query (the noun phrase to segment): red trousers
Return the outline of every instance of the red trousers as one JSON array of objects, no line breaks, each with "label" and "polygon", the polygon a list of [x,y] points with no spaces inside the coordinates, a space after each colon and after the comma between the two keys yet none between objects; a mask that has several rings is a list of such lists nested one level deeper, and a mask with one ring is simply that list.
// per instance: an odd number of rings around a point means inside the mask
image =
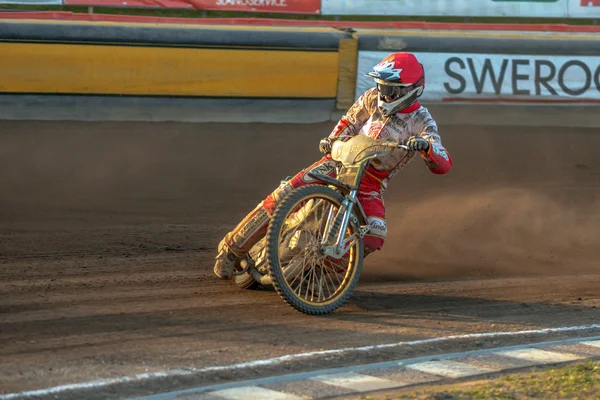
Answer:
[{"label": "red trousers", "polygon": [[[310,171],[333,177],[337,174],[335,168],[336,162],[326,156],[298,173],[286,183],[281,185],[270,194],[231,231],[225,237],[226,242],[232,252],[241,257],[247,254],[250,250],[266,233],[270,218],[277,206],[279,201],[293,190],[308,184],[320,183],[308,175]],[[385,219],[385,208],[382,196],[382,181],[388,174],[369,167],[359,187],[358,199],[362,206],[372,230],[364,237],[365,255],[381,249],[387,234],[387,227]]]}]

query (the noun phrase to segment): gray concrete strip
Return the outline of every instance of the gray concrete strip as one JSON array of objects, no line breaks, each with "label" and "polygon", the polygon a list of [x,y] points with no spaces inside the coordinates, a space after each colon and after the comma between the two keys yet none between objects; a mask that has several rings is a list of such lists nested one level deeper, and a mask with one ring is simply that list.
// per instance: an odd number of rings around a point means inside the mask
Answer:
[{"label": "gray concrete strip", "polygon": [[[576,348],[585,343],[592,343],[591,348],[599,340],[600,336],[578,338],[488,349],[428,356],[416,358],[361,365],[264,378],[246,381],[200,387],[141,397],[137,400],[168,400],[193,395],[204,395],[220,397],[221,393],[229,393],[234,388],[236,393],[244,393],[244,387],[256,391],[258,386],[268,389],[268,393],[278,392],[283,396],[295,396],[307,398],[319,398],[324,396],[347,395],[373,390],[372,388],[398,388],[410,385],[440,381],[449,378],[462,378],[506,371],[519,368],[532,363],[520,363],[524,358],[536,365],[553,364],[595,358],[594,353],[574,357],[570,351],[571,347]],[[469,358],[487,356],[504,358],[503,363],[485,364],[471,362]],[[331,389],[324,393],[314,390],[315,383],[328,385],[338,390]],[[552,346],[561,346],[562,352],[540,350]],[[509,358],[515,358],[516,362],[509,362]]]},{"label": "gray concrete strip", "polygon": [[86,121],[121,121],[213,123],[225,122],[232,123],[316,123],[332,120],[336,99],[237,99],[157,97],[50,95],[0,95],[0,119],[7,120]]},{"label": "gray concrete strip", "polygon": [[[301,124],[337,122],[346,110],[335,110],[336,99],[240,99],[96,96],[56,95],[6,95],[0,95],[0,120],[88,121],[120,121],[212,123],[290,123]],[[597,105],[567,104],[563,105],[463,103],[442,103],[424,102],[442,129],[444,125],[487,126],[540,126],[572,128],[577,127],[600,127]]]},{"label": "gray concrete strip", "polygon": [[94,43],[131,46],[132,44],[145,46],[232,48],[266,48],[325,51],[337,51],[340,38],[350,38],[349,34],[333,28],[302,28],[274,27],[267,29],[251,26],[241,26],[225,30],[217,25],[135,24],[114,24],[91,23],[84,21],[35,21],[14,19],[12,20],[0,20],[0,38],[4,41],[67,43]]}]

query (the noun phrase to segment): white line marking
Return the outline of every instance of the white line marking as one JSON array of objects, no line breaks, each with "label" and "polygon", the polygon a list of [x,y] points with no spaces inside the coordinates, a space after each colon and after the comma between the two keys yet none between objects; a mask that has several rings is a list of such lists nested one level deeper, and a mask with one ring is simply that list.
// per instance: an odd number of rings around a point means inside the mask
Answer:
[{"label": "white line marking", "polygon": [[219,397],[230,400],[248,400],[252,399],[263,400],[301,400],[304,398],[293,395],[268,389],[255,386],[246,386],[248,387],[233,388],[212,392],[208,392],[209,395]]},{"label": "white line marking", "polygon": [[18,398],[40,396],[59,393],[71,390],[99,388],[115,384],[143,381],[160,377],[173,377],[212,372],[216,372],[275,365],[290,361],[326,355],[339,354],[370,351],[405,346],[412,346],[465,339],[473,339],[490,338],[506,336],[516,336],[536,334],[546,334],[560,332],[568,332],[600,329],[600,324],[539,329],[535,330],[500,332],[492,332],[457,335],[404,342],[329,350],[286,355],[267,359],[251,361],[237,364],[199,368],[181,369],[148,373],[109,379],[101,379],[79,383],[57,386],[51,388],[0,395],[0,400],[9,400]]},{"label": "white line marking", "polygon": [[465,363],[448,360],[443,360],[439,361],[431,361],[407,365],[405,365],[406,368],[416,370],[427,373],[446,377],[457,378],[477,375],[494,372],[495,370],[484,368],[476,367]]},{"label": "white line marking", "polygon": [[311,378],[309,379],[330,385],[350,389],[361,392],[394,388],[405,386],[400,382],[396,382],[381,378],[355,373],[343,373],[337,374],[323,375]]},{"label": "white line marking", "polygon": [[583,344],[591,346],[600,347],[600,340],[594,340],[596,341],[591,341],[583,342],[580,344]]},{"label": "white line marking", "polygon": [[510,357],[543,364],[545,363],[564,362],[577,360],[583,357],[567,353],[561,353],[531,348],[531,349],[508,350],[504,351],[494,352],[493,354]]}]

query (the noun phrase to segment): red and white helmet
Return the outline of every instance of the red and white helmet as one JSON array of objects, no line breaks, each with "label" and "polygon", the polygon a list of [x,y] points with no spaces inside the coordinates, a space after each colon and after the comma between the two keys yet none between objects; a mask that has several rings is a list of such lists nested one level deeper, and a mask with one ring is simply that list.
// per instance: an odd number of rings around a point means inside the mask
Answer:
[{"label": "red and white helmet", "polygon": [[414,54],[406,52],[400,52],[391,54],[374,67],[372,72],[368,72],[367,76],[374,78],[379,95],[378,100],[378,105],[380,110],[384,116],[390,116],[406,108],[415,103],[422,94],[425,87],[425,80],[424,67],[417,59]]}]

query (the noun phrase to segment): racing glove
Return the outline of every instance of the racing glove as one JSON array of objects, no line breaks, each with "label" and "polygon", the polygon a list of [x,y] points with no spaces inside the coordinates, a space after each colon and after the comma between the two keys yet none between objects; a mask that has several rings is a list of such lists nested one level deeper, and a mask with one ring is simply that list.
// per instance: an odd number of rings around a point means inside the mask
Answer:
[{"label": "racing glove", "polygon": [[327,137],[321,140],[319,144],[319,151],[324,155],[331,153],[332,147],[332,143],[337,139],[333,138]]},{"label": "racing glove", "polygon": [[405,140],[402,144],[406,146],[407,146],[410,151],[424,151],[424,152],[428,151],[430,146],[429,142],[425,139],[421,137],[410,137],[409,139]]}]

